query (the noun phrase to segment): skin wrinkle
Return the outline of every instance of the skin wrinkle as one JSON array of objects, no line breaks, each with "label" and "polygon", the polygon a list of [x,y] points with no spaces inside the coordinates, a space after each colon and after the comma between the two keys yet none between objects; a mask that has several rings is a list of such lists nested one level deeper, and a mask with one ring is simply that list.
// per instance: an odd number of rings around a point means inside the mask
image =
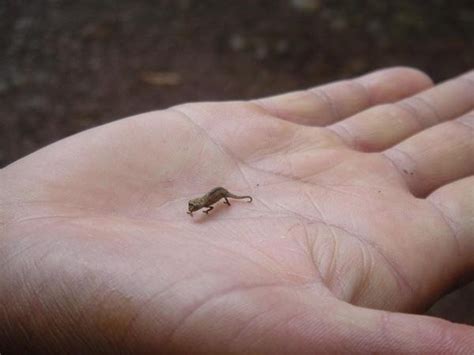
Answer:
[{"label": "skin wrinkle", "polygon": [[[415,123],[417,127],[416,127],[415,131],[420,131],[428,126],[432,126],[432,122],[428,122],[426,119],[422,119],[418,112],[412,107],[402,101],[388,104],[382,104],[372,107],[367,110],[367,114],[370,115],[376,113],[380,116],[387,116],[400,119],[404,121],[408,120],[409,123]],[[360,152],[377,152],[381,149],[374,149],[370,147],[370,138],[366,137],[361,140],[358,136],[351,133],[349,128],[353,122],[349,121],[347,125],[344,120],[327,127],[330,130],[339,135],[339,137],[345,141],[346,146]],[[362,117],[358,117],[356,122],[358,123]],[[363,128],[366,129],[365,125]]]},{"label": "skin wrinkle", "polygon": [[208,240],[208,245],[212,245],[214,248],[218,248],[225,251],[231,252],[232,254],[237,256],[236,260],[245,260],[268,272],[270,274],[274,273],[278,273],[279,275],[283,275],[283,270],[280,266],[281,262],[270,256],[259,249],[250,244],[245,244],[246,247],[252,250],[261,256],[265,259],[273,264],[269,267],[263,267],[263,259],[260,263],[244,255],[237,253],[231,249],[224,248],[215,244]]},{"label": "skin wrinkle", "polygon": [[352,80],[346,80],[345,82],[349,85],[358,87],[364,94],[363,94],[365,98],[365,107],[371,107],[374,105],[374,101],[370,92],[369,88],[365,85],[363,83],[360,79],[354,79]]},{"label": "skin wrinkle", "polygon": [[281,124],[282,123],[287,123],[289,128],[292,125],[296,127],[297,127],[297,124],[287,121],[286,117],[280,117],[279,114],[272,111],[272,108],[269,108],[267,103],[265,103],[265,99],[255,99],[257,100],[252,100],[246,101],[243,103],[261,112],[262,116],[264,116],[268,119],[274,120],[275,118],[279,120]]},{"label": "skin wrinkle", "polygon": [[419,132],[426,128],[431,126],[436,123],[431,119],[427,116],[422,116],[414,104],[410,99],[406,99],[392,104],[396,108],[407,114],[408,114],[408,118],[410,122],[415,122],[417,126],[416,132]]},{"label": "skin wrinkle", "polygon": [[[271,116],[274,116],[280,119],[294,121],[300,121],[299,125],[314,126],[311,119],[302,116],[296,115],[292,113],[288,112],[283,112],[277,108],[268,106],[264,99],[260,99],[256,100],[252,100],[251,103],[258,106]],[[332,103],[331,105],[332,100],[327,93],[323,92],[325,89],[317,88],[309,88],[304,90],[297,92],[297,94],[302,95],[307,94],[305,95],[316,97],[318,103],[323,103],[325,107],[329,107],[329,111],[335,120],[337,113],[333,111],[336,109]]]},{"label": "skin wrinkle", "polygon": [[[239,254],[235,253],[232,249],[227,248],[223,248],[222,246],[212,243],[209,239],[197,237],[192,238],[194,240],[198,239],[202,242],[204,242],[209,245],[208,246],[225,253],[228,254],[230,253],[235,255],[237,260],[246,260],[251,263],[261,268],[263,267],[262,264],[255,262],[253,259],[247,258],[243,254]],[[267,259],[272,261],[275,265],[280,264],[280,263],[266,254],[262,252],[258,249],[250,245],[247,245],[247,247],[250,247],[261,255],[262,255]],[[263,268],[265,269],[270,273],[272,273],[276,270],[271,270],[267,268]],[[7,263],[10,259],[4,262]],[[280,270],[280,275],[281,273],[281,268]],[[241,218],[238,219],[241,220]]]},{"label": "skin wrinkle", "polygon": [[[377,105],[368,110],[369,114],[376,113],[378,117],[382,117],[386,120],[393,121],[396,125],[396,129],[401,129],[405,130],[409,129],[417,131],[421,131],[424,127],[422,123],[421,118],[416,115],[418,114],[414,108],[404,104],[403,105],[403,100],[401,101]],[[405,127],[411,125],[417,127]],[[400,142],[400,139],[396,140]]]},{"label": "skin wrinkle", "polygon": [[[206,141],[202,140],[200,146],[199,151],[196,152],[196,159],[192,159],[194,160],[194,167],[198,169],[199,169],[200,165],[200,164],[197,163],[201,160],[198,158],[202,157],[206,157],[205,146],[205,142]],[[200,130],[202,134],[203,132],[203,131],[201,127],[194,123],[196,129],[198,126]],[[206,134],[205,136],[210,140],[211,140],[211,143],[214,143]],[[221,151],[222,153],[222,149],[220,149],[222,147],[218,147]]]},{"label": "skin wrinkle", "polygon": [[77,204],[72,204],[68,203],[58,200],[59,201],[51,200],[30,200],[22,199],[24,200],[19,200],[12,202],[4,202],[0,201],[0,207],[16,208],[21,207],[25,205],[46,204],[55,204],[59,206],[60,207],[67,207],[78,208]]},{"label": "skin wrinkle", "polygon": [[[447,328],[445,327],[439,327],[437,328],[438,332],[437,333],[438,337],[439,341],[438,339],[439,344],[447,344],[447,347],[452,348],[453,348],[453,344],[455,349],[456,347],[456,340],[455,340],[450,336],[448,334]],[[470,352],[472,351],[472,347],[471,349],[465,349],[468,350]]]},{"label": "skin wrinkle", "polygon": [[441,218],[447,227],[447,228],[450,232],[450,237],[453,241],[455,245],[456,252],[458,256],[462,255],[461,249],[460,236],[458,235],[457,228],[455,228],[455,224],[453,220],[447,216],[439,206],[433,201],[429,198],[426,198],[425,201],[427,201]]},{"label": "skin wrinkle", "polygon": [[[258,158],[254,158],[246,159],[247,164],[252,163],[257,163],[268,158],[269,156],[273,158],[281,156],[288,156],[292,154],[313,153],[317,151],[319,152],[329,150],[329,151],[337,149],[333,147],[319,147],[315,148],[310,146],[306,144],[295,145],[294,149],[289,149],[291,148],[290,144],[283,146],[278,147],[278,151],[272,152],[269,155],[264,152],[260,151],[259,152]],[[299,147],[301,149],[295,149]]]},{"label": "skin wrinkle", "polygon": [[218,292],[208,297],[203,301],[198,302],[189,312],[179,319],[168,336],[162,341],[163,349],[173,349],[173,345],[174,339],[175,334],[186,325],[186,322],[202,309],[213,302],[218,301],[219,299],[233,295],[236,293],[248,292],[264,288],[287,288],[283,286],[278,282],[273,282],[266,284],[250,285],[246,286],[238,285],[239,286],[233,285]]},{"label": "skin wrinkle", "polygon": [[[179,114],[183,117],[195,127],[214,144],[214,146],[218,149],[232,161],[237,166],[239,171],[240,171],[240,169],[238,165],[238,162],[244,162],[240,159],[239,159],[235,156],[227,149],[220,144],[215,141],[210,135],[187,114],[176,106],[168,109],[171,111]],[[244,175],[242,180],[246,181],[246,179]],[[250,186],[246,186],[249,188],[250,190]]]},{"label": "skin wrinkle", "polygon": [[[261,255],[270,260],[275,264],[273,265],[278,265],[281,263],[280,262],[269,256],[257,248],[251,245],[246,244],[246,246],[257,252]],[[209,245],[212,245],[215,249],[216,247],[222,250],[229,251],[233,253],[235,253],[230,249],[222,248],[222,246],[215,244],[213,244],[211,240],[203,238],[198,237],[196,237],[205,242]],[[294,218],[294,215],[284,215],[280,216],[283,217]],[[313,258],[312,260],[311,258],[312,262],[311,264],[315,266],[315,262]],[[274,270],[269,270],[271,269],[266,268],[268,272],[269,271],[274,272]],[[248,258],[247,260],[253,262],[251,263],[256,263],[252,260]],[[238,218],[235,220],[242,220],[242,218]],[[257,264],[256,265],[261,267],[263,265]],[[271,216],[267,218],[274,218],[274,216]],[[226,220],[231,220],[230,218],[226,218]],[[257,217],[255,218],[261,219],[261,217]],[[316,273],[317,276],[320,273]],[[306,225],[303,226],[306,228]],[[241,258],[239,255],[241,254],[237,255]],[[281,274],[281,269],[280,272]]]},{"label": "skin wrinkle", "polygon": [[290,174],[289,177],[293,180],[295,176],[296,176],[295,171],[293,166],[291,157],[286,154],[282,155],[287,162],[289,167]]},{"label": "skin wrinkle", "polygon": [[30,216],[22,218],[15,219],[11,221],[4,225],[5,228],[12,228],[12,226],[24,223],[24,222],[28,222],[40,220],[59,219],[57,218],[66,219],[74,219],[81,218],[86,216],[88,215],[45,215],[41,216]]},{"label": "skin wrinkle", "polygon": [[339,249],[339,242],[338,238],[333,238],[332,241],[333,241],[332,246],[330,264],[327,271],[328,274],[326,278],[328,283],[328,288],[330,288],[334,287],[334,283],[335,283],[337,278],[336,273],[336,259],[338,254],[337,253]]},{"label": "skin wrinkle", "polygon": [[306,245],[307,256],[308,256],[310,261],[312,261],[312,263],[311,263],[314,267],[314,274],[319,276],[317,277],[321,279],[321,274],[317,267],[315,262],[316,258],[314,254],[314,246],[316,242],[316,240],[318,236],[317,234],[312,238],[309,237],[309,234],[308,227],[304,221],[300,224],[304,227],[303,228],[305,234],[305,238],[304,238]]},{"label": "skin wrinkle", "polygon": [[[300,153],[309,153],[317,151],[337,150],[341,149],[341,150],[345,147],[341,145],[340,140],[334,133],[327,130],[326,128],[313,127],[309,128],[315,133],[315,136],[320,133],[324,133],[324,135],[329,136],[329,140],[325,138],[319,139],[314,142],[309,141],[308,142],[308,137],[303,137],[305,143],[295,147],[299,148],[294,150],[289,152],[293,154]],[[335,136],[338,142],[333,142],[332,140]],[[321,144],[315,146],[312,144],[316,142]],[[313,138],[313,137],[309,137],[309,138]]]},{"label": "skin wrinkle", "polygon": [[324,188],[331,190],[351,196],[357,197],[359,195],[353,194],[351,194],[343,190],[339,190],[332,187],[346,187],[353,188],[351,187],[365,188],[369,188],[370,190],[377,189],[382,189],[386,187],[383,185],[372,185],[374,184],[367,185],[349,184],[345,184],[339,183],[335,184],[327,183],[327,181],[324,185]]},{"label": "skin wrinkle", "polygon": [[333,294],[336,298],[346,302],[350,302],[352,295],[355,291],[355,289],[350,289],[351,298],[345,299],[344,295],[344,291],[346,288],[345,276],[342,272],[338,272],[337,268],[337,264],[336,260],[338,255],[338,238],[332,238],[333,244],[332,242],[333,248],[331,252],[330,266],[327,269],[326,274],[324,279],[326,282],[325,284],[328,288]]},{"label": "skin wrinkle", "polygon": [[[279,173],[272,171],[259,168],[253,165],[250,165],[245,161],[234,156],[219,144],[215,141],[198,125],[189,117],[176,108],[172,108],[173,111],[180,113],[185,116],[188,120],[201,130],[211,141],[213,143],[224,153],[231,159],[235,160],[234,161],[242,163],[245,166],[260,172],[269,173],[278,176],[283,177],[289,181],[295,181],[293,180],[299,181],[303,183],[308,183],[300,178],[287,176],[286,174]],[[337,163],[341,164],[343,161]],[[323,173],[319,172],[318,174]]]},{"label": "skin wrinkle", "polygon": [[[268,339],[267,334],[272,333],[272,332],[278,334],[278,332],[274,332],[274,329],[281,329],[283,324],[284,325],[288,325],[294,320],[307,315],[308,310],[304,308],[304,310],[293,314],[287,318],[281,321],[272,324],[272,326],[267,328],[262,332],[259,333],[259,340],[252,344],[253,347],[257,347],[258,349],[258,344],[262,343]],[[313,329],[313,334],[315,333]]]},{"label": "skin wrinkle", "polygon": [[[303,190],[305,195],[309,200],[319,215],[320,222],[326,225],[327,226],[328,224],[327,219],[324,215],[322,211],[313,199],[309,192],[307,190]],[[334,234],[332,230],[330,229],[332,234]]]},{"label": "skin wrinkle", "polygon": [[[379,314],[378,321],[379,326],[378,327],[382,340],[380,340],[380,343],[391,344],[388,342],[390,342],[391,336],[390,337],[391,331],[391,326],[392,322],[391,320],[392,316],[391,312],[381,310]],[[388,346],[390,349],[390,345]]]},{"label": "skin wrinkle", "polygon": [[[195,236],[194,239],[198,239],[216,250],[223,252],[224,254],[229,253],[232,255],[236,256],[236,260],[240,261],[245,260],[261,269],[266,271],[270,274],[274,273],[276,270],[266,267],[261,264],[250,258],[244,254],[240,254],[235,252],[232,248],[226,248],[221,245],[214,242],[210,239],[199,236]],[[281,263],[261,251],[250,244],[245,245],[258,253],[258,254],[263,255],[266,259],[271,261],[274,265],[273,266],[277,266]],[[279,270],[281,274],[281,269],[275,267],[275,269]]]},{"label": "skin wrinkle", "polygon": [[[13,209],[21,207],[26,207],[30,205],[41,204],[52,204],[56,205],[60,207],[65,207],[80,210],[89,213],[98,213],[95,209],[80,207],[76,205],[67,204],[60,201],[54,201],[42,200],[40,201],[18,201],[14,204],[10,204],[11,208]],[[2,229],[7,229],[7,227],[13,228],[16,224],[20,224],[25,222],[29,222],[33,220],[47,219],[54,218],[65,218],[63,219],[72,218],[82,218],[89,215],[87,213],[82,215],[67,215],[33,216],[16,219],[12,219],[8,222],[6,222],[2,225]]]},{"label": "skin wrinkle", "polygon": [[[102,213],[98,216],[96,211],[92,210],[93,214],[69,215],[64,215],[36,216],[28,217],[17,220],[12,221],[7,225],[12,225],[8,228],[11,228],[17,224],[39,220],[43,219],[46,220],[59,218],[63,219],[76,220],[80,221],[82,220],[108,218],[116,218],[120,220],[124,219],[128,220],[144,222],[181,222],[181,220],[177,219],[171,219],[160,218],[157,216],[153,216],[153,221],[148,218],[140,218],[136,216],[128,215],[124,215],[113,210],[112,213]],[[177,201],[182,201],[182,198],[163,203],[163,205],[167,205],[169,203]]]},{"label": "skin wrinkle", "polygon": [[408,280],[399,270],[399,266],[392,260],[385,255],[380,249],[377,244],[370,241],[361,236],[354,233],[348,231],[336,225],[333,225],[334,228],[337,228],[354,237],[358,240],[363,244],[368,246],[375,250],[377,254],[381,256],[383,260],[384,260],[391,270],[393,275],[394,275],[398,285],[401,289],[404,288],[408,289],[412,294],[415,294],[415,290],[412,285],[408,281]]},{"label": "skin wrinkle", "polygon": [[394,261],[389,258],[382,252],[377,244],[361,236],[336,225],[333,225],[334,227],[339,229],[350,235],[351,235],[364,244],[370,247],[377,252],[378,256],[379,254],[392,271],[393,275],[395,275],[395,278],[399,287],[403,286],[409,290],[414,294],[416,292],[412,286],[408,281],[407,277],[404,276],[399,270],[400,267]]},{"label": "skin wrinkle", "polygon": [[[305,186],[309,185],[313,187],[317,185],[312,182],[308,181],[308,179],[311,179],[315,177],[324,173],[327,173],[342,164],[346,162],[346,160],[342,159],[341,159],[327,169],[319,171],[309,175],[298,177],[300,176],[297,176],[291,177],[286,174],[281,173],[272,171],[270,170],[262,170],[265,172],[273,174],[277,176],[283,177],[287,179],[287,181],[297,181],[304,184],[304,186]],[[258,170],[261,168],[255,168]],[[269,186],[271,184],[269,184],[265,186]]]},{"label": "skin wrinkle", "polygon": [[324,170],[308,175],[300,177],[296,177],[294,180],[304,184],[303,186],[305,187],[309,185],[313,187],[319,186],[319,187],[323,186],[317,184],[313,182],[311,182],[311,179],[315,178],[320,175],[325,174],[326,174],[332,170],[335,169],[346,162],[343,158],[335,163],[330,167]]},{"label": "skin wrinkle", "polygon": [[[240,163],[245,166],[249,168],[259,172],[268,173],[279,176],[284,177],[288,180],[292,181],[291,177],[265,170],[251,165],[247,162],[235,156],[225,148],[211,138],[209,134],[196,123],[188,116],[183,112],[175,108],[171,108],[170,110],[173,110],[183,115],[194,125],[200,129],[200,131],[204,133],[204,135],[208,137],[208,139],[232,160],[233,160],[241,171],[241,174],[243,174],[242,169],[239,164]],[[243,180],[248,181],[244,175],[243,176]],[[250,189],[251,184],[249,184]]]},{"label": "skin wrinkle", "polygon": [[[231,250],[229,249],[224,248],[224,249],[221,247],[216,246],[218,245],[213,245],[209,243],[209,240],[207,240],[201,239],[203,240],[207,242],[208,242],[209,245],[214,248],[220,248],[218,249],[225,251],[223,252],[227,254],[230,252],[236,255],[237,255],[238,259],[240,260],[244,258],[241,254],[237,254]],[[256,263],[250,259],[246,259],[261,268],[263,266],[260,264]],[[268,255],[264,254],[267,258],[269,258]],[[270,259],[274,261],[271,257]],[[257,249],[253,248],[254,249],[258,251]],[[47,254],[46,252],[45,256]]]},{"label": "skin wrinkle", "polygon": [[[333,124],[325,127],[330,131],[334,133],[344,142],[349,146],[352,146],[360,151],[360,143],[356,135],[355,137],[346,126],[343,120],[339,119],[337,121],[333,121]],[[364,107],[369,108],[369,109],[375,107],[372,97],[369,90],[359,79],[349,80],[343,81],[346,85],[354,87],[357,86],[364,94],[366,103]],[[341,136],[341,132],[336,131],[339,128],[344,132]],[[346,135],[346,137],[343,136]]]},{"label": "skin wrinkle", "polygon": [[430,102],[429,102],[427,98],[421,95],[417,95],[419,96],[414,96],[410,99],[421,103],[430,110],[432,114],[430,116],[435,118],[435,120],[434,124],[436,124],[440,123],[444,121],[438,111],[436,107]]},{"label": "skin wrinkle", "polygon": [[240,173],[243,177],[245,182],[250,190],[253,191],[252,185],[250,181],[247,177],[244,171],[239,163],[239,161],[238,160],[236,164],[240,172]]},{"label": "skin wrinkle", "polygon": [[[464,131],[467,127],[468,134],[470,130],[474,132],[474,126],[473,126],[468,123],[461,120],[453,120],[446,124],[451,124],[454,126],[458,126]],[[459,145],[465,145],[461,142],[458,142]],[[471,148],[474,148],[474,144],[471,144]],[[474,139],[470,142],[474,143]],[[474,119],[473,122],[474,124]],[[473,157],[474,159],[474,154]]]},{"label": "skin wrinkle", "polygon": [[[290,148],[293,144],[295,149],[294,152],[301,152],[296,148],[300,147],[306,147],[308,144],[308,142],[304,140],[301,141],[301,144],[297,145],[294,144],[296,140],[296,136],[300,131],[298,125],[291,122],[283,121],[285,122],[280,122],[287,127],[293,132],[293,135],[281,141],[279,146],[273,145],[269,148],[271,155],[275,156],[275,151],[286,151],[290,153],[293,152]],[[260,158],[255,159],[247,158],[246,161],[249,162],[257,162],[265,158],[269,154],[261,149],[255,152],[260,154],[254,154]],[[268,113],[269,118],[273,120],[275,119],[275,115],[271,115],[271,113]],[[261,111],[263,109],[257,105],[256,107]],[[254,102],[248,102],[254,106],[256,106]]]},{"label": "skin wrinkle", "polygon": [[340,114],[335,102],[333,98],[329,95],[325,89],[316,87],[318,88],[314,88],[306,89],[305,91],[318,98],[320,102],[324,103],[327,108],[329,108],[329,111],[331,115],[331,118],[330,116],[332,122],[341,120],[342,118],[341,114]]},{"label": "skin wrinkle", "polygon": [[[253,169],[260,172],[268,173],[285,178],[288,181],[292,181],[296,180],[301,182],[303,183],[307,183],[307,182],[298,177],[291,177],[285,174],[275,172],[270,170],[266,170],[255,166],[253,165],[249,165],[249,163],[236,157],[231,155],[230,153],[226,153],[230,158],[235,160],[236,161],[241,163],[245,166],[251,169]],[[214,141],[205,133],[213,143],[221,149],[221,151],[226,152],[225,148],[222,148],[218,143]],[[309,176],[311,177],[315,176],[323,172],[319,172],[317,173]],[[336,166],[344,162],[344,160],[339,162]],[[187,118],[192,122],[193,122],[191,118]],[[325,170],[326,173],[329,170]],[[331,169],[335,167],[334,165]],[[196,126],[199,127],[201,126]]]},{"label": "skin wrinkle", "polygon": [[[362,236],[348,230],[340,226],[333,224],[325,223],[321,220],[318,220],[329,228],[332,227],[338,229],[351,236],[352,236],[358,240],[363,244],[369,247],[377,253],[383,259],[394,275],[398,285],[401,289],[404,288],[408,289],[411,293],[415,294],[415,290],[408,280],[399,270],[400,267],[392,260],[384,254],[377,244],[367,239]],[[278,205],[279,207],[284,208],[288,211],[300,217],[306,221],[312,222],[311,218],[289,209],[282,205]],[[315,263],[315,261],[312,262]]]},{"label": "skin wrinkle", "polygon": [[409,154],[402,150],[396,147],[393,147],[381,153],[381,156],[386,159],[389,164],[394,168],[397,173],[398,177],[399,175],[399,180],[402,184],[407,190],[411,191],[411,189],[400,167],[393,158],[389,155],[390,151],[392,151],[398,153],[403,156],[414,165],[416,165],[414,160],[409,156]]},{"label": "skin wrinkle", "polygon": [[371,253],[366,253],[365,248],[360,248],[362,257],[362,269],[366,272],[362,272],[363,278],[359,282],[359,287],[354,291],[351,299],[349,302],[352,304],[357,304],[360,299],[365,291],[367,290],[370,283],[370,278],[373,272],[372,272],[375,262],[374,264],[373,258]]},{"label": "skin wrinkle", "polygon": [[[55,239],[46,243],[42,240],[40,240],[17,252],[12,255],[9,255],[6,259],[1,261],[0,265],[0,269],[6,266],[6,265],[17,257],[25,253],[42,245],[47,248],[52,245],[56,243],[58,241]],[[47,255],[45,254],[40,259],[44,258]]]},{"label": "skin wrinkle", "polygon": [[[295,175],[296,177],[295,171],[291,157],[289,154],[286,154],[285,157],[288,161],[288,163],[290,166],[291,178],[293,179]],[[296,144],[295,143],[296,131],[291,138],[288,145],[288,150],[291,150],[291,147]]]},{"label": "skin wrinkle", "polygon": [[[168,200],[158,205],[154,206],[154,210],[158,211],[157,212],[163,209],[164,209],[168,208],[166,207],[177,202],[183,201],[183,198],[177,198],[169,200]],[[140,213],[138,214],[134,214],[133,216],[134,218],[139,217],[145,217],[149,215],[146,213]],[[131,217],[131,215],[127,215],[126,217]],[[146,203],[146,199],[142,201]],[[149,218],[144,218],[147,219]]]},{"label": "skin wrinkle", "polygon": [[[333,117],[333,123],[335,119],[340,120],[344,117],[337,112],[338,110],[334,104],[334,100],[328,95],[324,87],[317,87],[315,88],[310,88],[296,92],[292,92],[300,95],[309,94],[317,97],[317,101],[325,104],[325,106],[330,106],[330,111]],[[370,107],[373,103],[372,96],[368,87],[361,82],[360,78],[354,78],[356,79],[342,80],[334,83],[338,85],[344,85],[354,91],[363,92],[363,96],[365,97],[365,107]],[[251,100],[251,103],[258,105],[262,109],[271,115],[283,119],[289,120],[308,121],[308,118],[292,114],[289,112],[282,112],[279,110],[268,106],[264,99]]]},{"label": "skin wrinkle", "polygon": [[[263,206],[267,208],[267,212],[271,212],[272,209],[271,209],[270,205],[266,202],[265,201],[263,198],[256,198],[254,199],[263,205]],[[262,187],[266,186],[267,185],[263,185]]]},{"label": "skin wrinkle", "polygon": [[286,214],[274,214],[270,215],[260,215],[252,217],[224,217],[226,216],[218,218],[222,221],[235,221],[252,220],[256,220],[269,219],[273,220],[276,218],[292,218],[293,216]]},{"label": "skin wrinkle", "polygon": [[246,102],[252,104],[259,108],[259,110],[265,112],[265,114],[271,117],[274,117],[281,120],[290,121],[290,122],[303,120],[304,118],[297,115],[295,115],[290,112],[284,112],[275,107],[270,107],[270,102],[265,102],[265,99],[256,99],[258,100],[253,100]]},{"label": "skin wrinkle", "polygon": [[275,310],[271,307],[270,307],[264,311],[257,313],[245,321],[245,322],[237,332],[237,333],[232,336],[232,340],[229,343],[228,347],[231,349],[234,347],[234,344],[239,343],[239,337],[248,329],[260,318],[274,311]]},{"label": "skin wrinkle", "polygon": [[[52,280],[44,278],[39,284],[31,285],[23,280],[21,283],[26,294],[31,294],[34,301],[30,301],[25,308],[24,308],[19,312],[27,312],[30,310],[37,309],[40,302],[42,306],[47,306],[47,303],[41,302],[45,293],[44,291],[49,289],[45,286]],[[75,316],[81,318],[81,313],[77,314],[73,312],[66,313],[67,318],[65,318],[66,322],[59,322],[55,317],[46,317],[52,322],[52,326],[48,327],[47,331],[54,337],[58,336],[64,327],[64,323],[67,325],[68,321],[73,321]],[[55,309],[60,310],[75,309],[74,304],[72,308],[65,307],[56,300],[48,309],[50,310],[48,316],[49,316],[55,312],[51,311]],[[38,319],[35,318],[33,325],[38,327]],[[48,251],[39,259],[43,259],[50,252]],[[85,340],[81,336],[76,334],[81,340]],[[17,325],[22,326],[21,322],[17,322]],[[34,266],[38,263],[35,261]],[[56,340],[60,342],[60,338]]]},{"label": "skin wrinkle", "polygon": [[332,132],[339,137],[339,138],[345,145],[353,148],[357,150],[359,150],[360,142],[358,139],[358,137],[350,132],[349,128],[347,128],[345,122],[341,121],[334,124],[325,128]]},{"label": "skin wrinkle", "polygon": [[[147,314],[148,310],[147,306],[154,302],[158,298],[165,293],[169,291],[174,287],[188,281],[196,278],[196,274],[192,274],[173,282],[164,288],[152,293],[148,298],[139,304],[136,305],[136,311],[134,316],[130,319],[128,323],[124,328],[123,337],[130,336],[131,331],[134,325],[138,319],[143,314]],[[207,274],[203,274],[202,272],[198,275],[201,277],[207,276]]]},{"label": "skin wrinkle", "polygon": [[[365,198],[365,194],[361,194],[353,193],[338,189],[333,187],[328,187],[331,185],[325,184],[322,186],[325,190],[332,191],[339,193],[343,195],[347,195],[351,197],[357,198],[362,201],[368,200],[370,200]],[[353,185],[351,186],[358,187],[360,186]],[[377,188],[377,187],[373,186],[370,188]],[[378,187],[380,189],[382,189],[382,187]],[[334,185],[337,186],[341,186],[339,185]]]},{"label": "skin wrinkle", "polygon": [[307,258],[308,258],[309,262],[313,267],[313,277],[308,278],[308,280],[313,280],[313,282],[320,283],[321,281],[321,273],[316,266],[314,251],[314,245],[317,237],[317,233],[313,238],[309,238],[308,225],[313,225],[317,223],[306,223],[300,220],[287,230],[288,235],[295,227],[302,226],[304,233],[303,243],[300,242],[301,238],[297,238],[297,242],[300,247]]}]

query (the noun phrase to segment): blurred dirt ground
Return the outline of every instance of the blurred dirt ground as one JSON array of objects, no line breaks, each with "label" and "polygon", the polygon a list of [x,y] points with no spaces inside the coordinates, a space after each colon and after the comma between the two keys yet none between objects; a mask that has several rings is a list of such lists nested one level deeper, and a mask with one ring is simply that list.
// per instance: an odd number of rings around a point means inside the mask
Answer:
[{"label": "blurred dirt ground", "polygon": [[[452,77],[474,67],[474,4],[472,0],[392,1],[387,1],[257,0],[224,1],[214,0],[126,0],[79,1],[53,0],[0,0],[0,168],[47,144],[74,133],[115,119],[188,101],[240,99],[269,95],[351,76],[385,66],[408,65],[423,69],[437,81]],[[428,312],[448,319],[474,325],[474,282],[443,299]]]}]

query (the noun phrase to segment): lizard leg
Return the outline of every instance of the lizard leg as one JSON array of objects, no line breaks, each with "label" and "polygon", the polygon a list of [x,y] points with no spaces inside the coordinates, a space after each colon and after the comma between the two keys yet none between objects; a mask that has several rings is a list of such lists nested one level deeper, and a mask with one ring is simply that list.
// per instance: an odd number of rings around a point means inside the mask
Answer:
[{"label": "lizard leg", "polygon": [[231,205],[228,199],[226,198],[228,197],[224,197],[224,199],[225,201],[223,202],[229,206]]},{"label": "lizard leg", "polygon": [[208,214],[210,210],[211,211],[214,207],[213,206],[209,206],[207,210],[203,210],[203,213]]}]

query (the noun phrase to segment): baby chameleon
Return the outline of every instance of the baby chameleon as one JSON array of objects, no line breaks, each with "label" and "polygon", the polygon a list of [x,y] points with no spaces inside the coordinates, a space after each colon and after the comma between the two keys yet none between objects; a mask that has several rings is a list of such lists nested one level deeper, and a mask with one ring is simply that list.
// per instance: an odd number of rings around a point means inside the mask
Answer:
[{"label": "baby chameleon", "polygon": [[201,197],[190,200],[188,204],[188,210],[187,214],[193,216],[192,213],[206,207],[207,209],[202,212],[207,214],[215,207],[211,206],[216,203],[223,198],[224,198],[226,204],[230,206],[228,198],[241,199],[249,199],[248,203],[253,201],[252,196],[238,196],[231,193],[222,187],[216,187]]}]

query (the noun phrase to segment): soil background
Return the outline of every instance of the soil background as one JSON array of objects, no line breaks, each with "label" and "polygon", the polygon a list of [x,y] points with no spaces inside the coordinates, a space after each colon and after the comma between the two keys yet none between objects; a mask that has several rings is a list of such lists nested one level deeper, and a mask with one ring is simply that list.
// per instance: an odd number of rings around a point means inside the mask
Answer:
[{"label": "soil background", "polygon": [[[393,65],[408,65],[422,69],[438,82],[474,68],[474,2],[470,0],[395,1],[249,0],[230,1],[216,0],[124,0],[87,0],[81,1],[59,0],[0,0],[0,168],[50,143],[79,131],[123,117],[188,101],[243,99],[264,96],[312,86]],[[451,320],[474,325],[474,282],[442,299],[427,313]]]}]

